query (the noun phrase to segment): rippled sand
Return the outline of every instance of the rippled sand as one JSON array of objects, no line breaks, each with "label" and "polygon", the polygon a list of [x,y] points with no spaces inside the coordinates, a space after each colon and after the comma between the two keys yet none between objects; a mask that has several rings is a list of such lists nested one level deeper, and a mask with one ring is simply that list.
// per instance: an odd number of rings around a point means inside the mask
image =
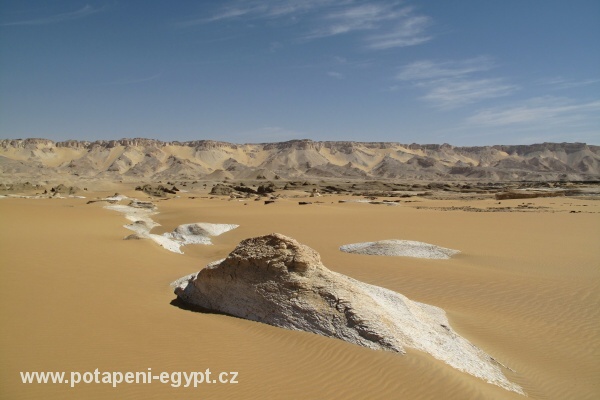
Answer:
[{"label": "rippled sand", "polygon": [[[392,207],[355,203],[338,204],[336,197],[322,197],[323,204],[300,206],[290,199],[273,204],[182,198],[158,202],[159,213],[152,218],[162,225],[152,231],[161,234],[189,222],[237,224],[241,227],[215,238],[213,246],[189,245],[182,256],[161,248],[149,240],[123,241],[128,234],[123,216],[82,199],[0,199],[0,294],[1,298],[0,369],[0,398],[44,399],[87,398],[157,399],[170,398],[308,398],[513,399],[524,398],[460,372],[424,354],[410,350],[406,356],[376,351],[308,333],[288,331],[236,318],[188,311],[174,306],[170,282],[224,256],[243,238],[274,232],[284,233],[319,251],[326,267],[360,280],[400,292],[414,300],[444,308],[457,332],[515,371],[506,374],[534,399],[591,399],[600,398],[600,239],[600,201],[569,199],[533,199],[527,202],[550,208],[525,212],[490,213],[417,209],[416,206],[460,206],[466,203],[428,200]],[[113,387],[99,384],[62,385],[20,384],[19,371],[143,371],[150,367],[154,371],[239,371],[238,385],[205,384],[197,388],[174,388],[159,383]],[[343,244],[386,239],[416,240],[462,251],[448,261],[348,254],[337,250]],[[469,206],[488,207],[495,201],[468,201]]]}]

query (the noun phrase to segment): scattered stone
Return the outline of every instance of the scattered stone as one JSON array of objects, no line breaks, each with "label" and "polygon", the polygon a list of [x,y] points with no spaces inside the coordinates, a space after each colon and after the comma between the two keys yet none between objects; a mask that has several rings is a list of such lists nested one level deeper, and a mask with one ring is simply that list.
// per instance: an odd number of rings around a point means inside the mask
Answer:
[{"label": "scattered stone", "polygon": [[157,187],[153,187],[153,186],[149,184],[146,184],[142,186],[138,186],[134,189],[137,191],[142,191],[147,194],[154,197],[166,197],[166,194],[176,194],[177,192],[171,189],[167,188],[162,185],[158,185]]},{"label": "scattered stone", "polygon": [[[0,183],[0,191],[13,192],[21,192],[35,190],[39,190],[43,187],[41,185],[33,184],[27,181],[28,182],[20,183],[14,183],[10,184]],[[47,191],[44,192],[47,193]]]},{"label": "scattered stone", "polygon": [[504,192],[495,194],[495,199],[498,200],[519,199],[523,199],[543,197],[560,197],[565,196],[564,192],[555,191],[553,192],[537,192],[533,193],[529,192],[530,193],[524,192]]},{"label": "scattered stone", "polygon": [[234,186],[233,189],[238,192],[250,194],[257,194],[257,191],[249,187],[248,187],[242,183],[238,186]]},{"label": "scattered stone", "polygon": [[55,193],[64,194],[71,194],[69,195],[75,194],[80,190],[78,187],[74,186],[67,186],[63,184],[59,184],[58,186],[51,188],[51,192]]},{"label": "scattered stone", "polygon": [[129,206],[136,208],[141,208],[150,210],[154,210],[156,209],[156,205],[151,202],[137,200],[136,198],[129,203]]},{"label": "scattered stone", "polygon": [[124,240],[140,240],[145,238],[136,233],[132,234],[131,234],[125,237]]},{"label": "scattered stone", "polygon": [[261,194],[274,193],[276,190],[276,188],[274,184],[272,183],[267,183],[269,184],[262,185],[257,188],[256,193]]},{"label": "scattered stone", "polygon": [[369,204],[380,205],[394,206],[398,206],[398,204],[397,202],[383,201],[370,201]]},{"label": "scattered stone", "polygon": [[106,202],[111,204],[115,204],[118,203],[118,200],[110,200],[106,198],[99,198],[101,199],[90,200],[85,203],[87,204],[91,204],[99,202]]}]

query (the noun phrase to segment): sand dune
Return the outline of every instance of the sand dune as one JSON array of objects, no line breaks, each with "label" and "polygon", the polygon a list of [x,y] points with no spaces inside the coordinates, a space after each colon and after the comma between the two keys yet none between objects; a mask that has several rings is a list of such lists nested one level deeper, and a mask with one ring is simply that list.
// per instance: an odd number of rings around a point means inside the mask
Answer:
[{"label": "sand dune", "polygon": [[[600,205],[597,201],[572,198],[543,198],[527,200],[536,206],[549,208],[519,212],[487,213],[450,210],[466,202],[422,199],[393,208],[339,202],[347,197],[324,196],[321,203],[299,208],[296,201],[281,199],[268,207],[257,201],[248,203],[184,196],[157,203],[159,213],[152,216],[159,236],[193,220],[240,226],[212,239],[213,246],[187,245],[184,256],[168,252],[148,240],[126,241],[121,239],[131,232],[123,227],[123,215],[104,209],[101,203],[87,204],[86,199],[30,199],[4,198],[0,200],[2,261],[0,270],[1,316],[0,352],[0,398],[156,398],[304,398],[519,399],[523,397],[459,372],[423,353],[410,350],[406,356],[372,350],[313,334],[283,330],[266,325],[222,315],[197,313],[174,306],[170,282],[228,254],[241,239],[277,231],[289,235],[320,252],[323,263],[350,277],[401,293],[414,300],[444,308],[455,331],[516,372],[507,372],[508,379],[520,385],[531,399],[594,399],[600,396],[598,352],[600,344],[600,281],[598,239],[600,235]],[[173,388],[162,384],[110,386],[23,385],[19,380],[19,371],[145,370],[150,367],[155,371],[193,371],[205,369],[240,372],[238,385],[206,385],[196,389]],[[339,252],[342,244],[407,237],[462,252],[448,260],[369,256]],[[497,203],[494,199],[468,201],[469,206],[485,209]],[[119,191],[133,198],[140,193],[121,187]],[[111,191],[86,195],[104,197],[115,192],[114,184]],[[520,200],[505,200],[502,206],[520,204]]]}]

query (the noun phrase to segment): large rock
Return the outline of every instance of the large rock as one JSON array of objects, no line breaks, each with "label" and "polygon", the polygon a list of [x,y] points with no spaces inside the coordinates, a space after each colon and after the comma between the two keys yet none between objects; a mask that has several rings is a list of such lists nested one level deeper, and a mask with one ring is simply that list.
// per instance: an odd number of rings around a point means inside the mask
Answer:
[{"label": "large rock", "polygon": [[144,184],[146,185],[136,187],[135,190],[142,191],[147,194],[154,197],[165,197],[169,194],[176,194],[177,192],[162,185],[154,186],[148,184]]},{"label": "large rock", "polygon": [[78,187],[72,186],[67,186],[61,183],[57,186],[52,188],[51,191],[55,193],[72,195],[77,193],[80,189]]},{"label": "large rock", "polygon": [[404,353],[406,348],[422,350],[460,370],[512,391],[523,393],[519,386],[508,381],[497,362],[491,357],[459,335],[451,328],[444,311],[437,307],[412,301],[400,294],[383,288],[367,284],[327,269],[321,262],[318,252],[279,233],[243,240],[227,258],[210,264],[198,273],[176,282],[175,294],[183,301],[192,305],[288,329],[311,332],[343,340],[373,349]]},{"label": "large rock", "polygon": [[219,183],[212,187],[210,194],[213,195],[229,195],[233,193],[235,191],[232,187],[225,185]]}]

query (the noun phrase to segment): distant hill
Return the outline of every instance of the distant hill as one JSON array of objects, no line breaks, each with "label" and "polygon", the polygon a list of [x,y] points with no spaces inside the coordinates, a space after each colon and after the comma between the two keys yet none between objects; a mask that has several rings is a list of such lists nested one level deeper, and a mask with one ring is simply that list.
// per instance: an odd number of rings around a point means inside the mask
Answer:
[{"label": "distant hill", "polygon": [[74,141],[56,142],[44,139],[13,139],[0,140],[0,178],[5,182],[54,179],[62,177],[131,181],[248,179],[332,179],[453,180],[519,181],[526,180],[600,180],[600,147],[579,143],[547,143],[528,145],[503,145],[472,147],[457,147],[446,144],[407,144],[376,142],[325,141],[297,140],[275,143],[253,144],[236,144],[207,140],[183,142],[166,142],[149,139],[138,138],[106,141]]}]

